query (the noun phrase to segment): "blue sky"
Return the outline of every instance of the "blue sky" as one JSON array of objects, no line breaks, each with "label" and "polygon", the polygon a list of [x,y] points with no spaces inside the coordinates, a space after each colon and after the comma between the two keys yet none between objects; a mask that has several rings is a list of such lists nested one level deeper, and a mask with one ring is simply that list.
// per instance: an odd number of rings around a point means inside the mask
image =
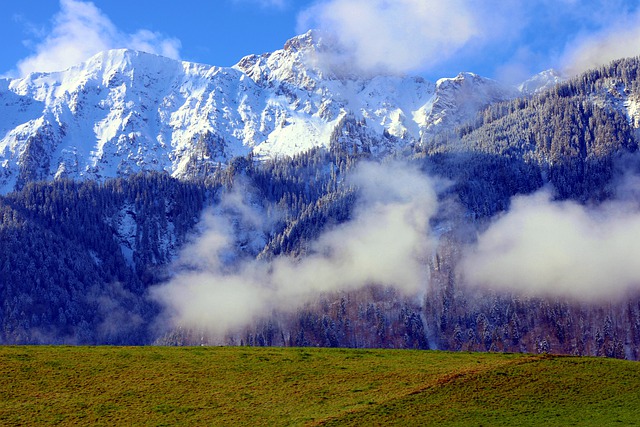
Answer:
[{"label": "blue sky", "polygon": [[5,0],[0,18],[0,36],[4,42],[0,54],[0,75],[19,76],[35,70],[48,71],[66,68],[104,49],[126,47],[148,51],[179,59],[223,66],[233,65],[244,55],[271,51],[281,48],[287,39],[312,27],[334,32],[349,55],[344,61],[355,70],[419,74],[432,80],[456,75],[459,71],[470,71],[501,80],[514,82],[551,67],[572,74],[619,57],[640,55],[640,0],[380,0],[181,0],[177,3],[152,0]]}]

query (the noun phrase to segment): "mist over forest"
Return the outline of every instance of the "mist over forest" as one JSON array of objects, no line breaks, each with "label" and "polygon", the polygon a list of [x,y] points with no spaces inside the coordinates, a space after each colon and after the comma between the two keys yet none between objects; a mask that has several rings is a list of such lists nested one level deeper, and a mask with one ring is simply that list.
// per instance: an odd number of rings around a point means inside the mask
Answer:
[{"label": "mist over forest", "polygon": [[487,106],[470,122],[436,134],[424,134],[420,142],[384,156],[374,156],[370,139],[354,144],[343,135],[357,133],[359,124],[346,119],[326,150],[320,147],[292,157],[261,160],[251,155],[234,157],[227,165],[199,170],[180,180],[160,172],[147,172],[103,181],[39,180],[23,171],[19,189],[0,197],[0,342],[4,344],[128,344],[196,345],[203,344],[407,348],[484,351],[546,352],[638,359],[640,350],[640,268],[635,260],[640,247],[640,163],[637,126],[616,107],[618,100],[638,99],[638,57],[591,70],[541,93]]}]

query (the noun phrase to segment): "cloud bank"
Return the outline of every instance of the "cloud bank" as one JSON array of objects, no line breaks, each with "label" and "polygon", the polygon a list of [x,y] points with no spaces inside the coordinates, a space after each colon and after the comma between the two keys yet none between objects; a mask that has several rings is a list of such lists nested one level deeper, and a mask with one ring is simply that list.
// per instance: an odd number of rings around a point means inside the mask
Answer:
[{"label": "cloud bank", "polygon": [[568,20],[584,15],[576,11],[584,8],[595,9],[592,5],[576,7],[573,1],[534,0],[526,3],[514,0],[476,2],[471,0],[444,1],[440,0],[323,0],[301,13],[298,22],[298,33],[314,27],[334,35],[340,42],[342,49],[340,57],[327,60],[332,66],[338,63],[357,72],[388,73],[433,72],[442,67],[460,66],[454,72],[479,70],[469,69],[469,64],[486,67],[489,63],[498,77],[525,78],[531,75],[530,68],[546,61],[547,69],[551,59],[557,59],[557,51],[548,56],[548,50],[554,51],[552,44],[564,39]]},{"label": "cloud bank", "polygon": [[609,202],[597,208],[590,209],[571,201],[553,202],[547,190],[531,196],[521,196],[513,199],[511,210],[499,218],[478,238],[477,245],[467,253],[461,264],[461,270],[467,282],[500,290],[514,291],[532,295],[546,295],[591,301],[622,298],[629,290],[638,289],[640,282],[640,263],[636,260],[640,250],[640,215],[636,205],[629,202]]},{"label": "cloud bank", "polygon": [[134,33],[128,34],[120,31],[108,17],[92,3],[75,0],[60,0],[60,11],[53,17],[52,28],[34,48],[35,52],[30,56],[19,61],[15,70],[9,74],[24,76],[31,72],[42,72],[61,71],[88,59],[95,54],[105,50],[117,48],[129,48],[179,59],[180,41],[174,38],[169,38],[151,30],[141,29]]},{"label": "cloud bank", "polygon": [[447,2],[432,0],[329,0],[317,4],[302,13],[299,19],[299,33],[313,27],[336,36],[342,46],[347,53],[341,60],[354,68],[361,70],[400,73],[421,69],[435,64],[450,57],[473,38],[481,35],[475,15],[468,0],[454,0]]},{"label": "cloud bank", "polygon": [[636,2],[593,0],[582,2],[571,0],[534,0],[527,2],[512,0],[475,2],[471,0],[321,0],[301,13],[298,20],[298,33],[315,28],[334,35],[341,45],[340,53],[323,60],[328,66],[357,73],[392,73],[433,72],[441,68],[459,67],[453,72],[470,71],[484,73],[483,68],[492,76],[513,83],[518,83],[535,73],[551,68],[557,68],[569,75],[606,63],[613,59],[640,54],[640,5]]},{"label": "cloud bank", "polygon": [[[430,271],[428,261],[437,250],[439,242],[431,231],[429,223],[436,213],[443,214],[437,198],[435,181],[415,169],[399,163],[382,164],[362,163],[351,178],[351,184],[358,189],[358,200],[351,220],[326,230],[311,246],[306,255],[298,259],[282,256],[266,261],[238,257],[238,245],[250,246],[253,238],[256,253],[266,242],[254,237],[269,229],[244,195],[246,191],[238,189],[222,200],[216,212],[211,211],[203,217],[200,236],[184,249],[174,277],[167,283],[151,288],[151,297],[164,307],[163,318],[165,328],[181,327],[209,333],[210,338],[223,339],[228,332],[236,332],[258,320],[274,314],[291,312],[327,293],[356,291],[370,285],[391,286],[407,297],[422,296],[428,291]],[[640,206],[637,189],[637,178],[630,177],[619,188],[618,200],[604,203],[596,207],[587,207],[572,201],[553,201],[550,191],[544,190],[532,195],[514,197],[509,211],[495,218],[485,231],[478,234],[476,242],[462,251],[458,269],[463,285],[530,296],[567,298],[587,302],[616,301],[640,289],[640,264],[636,259],[640,251]],[[457,230],[468,224],[457,222]],[[454,218],[447,218],[447,224],[453,224]]]},{"label": "cloud bank", "polygon": [[208,331],[212,336],[220,337],[276,310],[289,312],[325,293],[356,290],[369,285],[392,286],[408,296],[424,293],[428,284],[426,261],[435,245],[429,236],[429,220],[437,208],[437,200],[432,181],[416,170],[395,164],[361,164],[350,183],[359,188],[359,198],[353,219],[329,230],[313,243],[309,254],[300,259],[282,256],[269,261],[244,260],[231,260],[225,255],[234,251],[234,228],[228,216],[209,212],[203,219],[204,232],[182,255],[189,260],[191,267],[183,270],[167,283],[151,289],[151,297],[165,306],[165,317],[169,326],[179,326]]},{"label": "cloud bank", "polygon": [[636,11],[621,18],[614,19],[594,33],[587,33],[581,34],[571,41],[566,47],[563,55],[562,66],[566,75],[575,75],[579,73],[608,63],[613,60],[640,55],[640,11]]}]

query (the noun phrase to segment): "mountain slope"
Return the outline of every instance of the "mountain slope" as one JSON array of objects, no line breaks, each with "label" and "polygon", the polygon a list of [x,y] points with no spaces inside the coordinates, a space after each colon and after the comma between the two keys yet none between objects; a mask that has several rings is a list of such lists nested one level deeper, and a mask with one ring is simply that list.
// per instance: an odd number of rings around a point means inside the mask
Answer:
[{"label": "mountain slope", "polygon": [[[281,52],[244,58],[235,68],[220,68],[180,62],[126,50],[105,52],[70,70],[0,82],[0,114],[3,191],[19,188],[0,199],[0,342],[10,344],[72,343],[171,344],[221,343],[263,345],[381,347],[563,353],[640,359],[640,304],[636,293],[629,300],[606,305],[469,290],[457,269],[466,245],[473,243],[496,216],[507,211],[513,197],[552,187],[555,197],[595,205],[615,197],[616,183],[625,174],[637,177],[638,81],[639,58],[622,60],[528,96],[511,100],[514,90],[469,73],[431,83],[418,78],[331,74],[318,64],[331,45],[312,33],[291,40]],[[207,236],[209,229],[224,231],[224,272],[257,260],[262,265],[339,252],[316,244],[327,232],[351,243],[347,226],[366,211],[380,208],[361,191],[365,181],[354,180],[361,160],[383,158],[389,152],[405,162],[377,161],[393,170],[381,180],[371,179],[379,191],[392,175],[415,169],[416,175],[397,185],[413,195],[424,196],[427,185],[414,187],[424,171],[437,182],[438,210],[429,222],[429,235],[438,240],[418,257],[429,285],[419,300],[387,289],[389,276],[373,281],[371,288],[319,296],[315,302],[261,318],[223,339],[163,318],[161,302],[149,298],[151,288],[185,272],[207,270],[183,250]],[[389,228],[377,221],[366,221],[364,235]]]},{"label": "mountain slope", "polygon": [[[572,198],[584,201],[591,199],[601,200],[611,194],[612,188],[607,187],[613,173],[612,162],[620,153],[636,152],[638,148],[637,134],[640,117],[637,73],[639,62],[637,58],[616,61],[600,69],[590,71],[535,95],[489,106],[473,122],[458,129],[458,140],[455,150],[477,152],[511,158],[517,158],[539,165],[561,198]],[[452,143],[443,149],[452,150]]]}]

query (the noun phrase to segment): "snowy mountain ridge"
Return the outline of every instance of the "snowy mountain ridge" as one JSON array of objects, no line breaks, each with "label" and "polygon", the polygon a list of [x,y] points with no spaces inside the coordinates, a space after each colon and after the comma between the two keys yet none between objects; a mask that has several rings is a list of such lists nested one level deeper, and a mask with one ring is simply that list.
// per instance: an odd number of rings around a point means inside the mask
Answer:
[{"label": "snowy mountain ridge", "polygon": [[522,95],[519,90],[468,72],[432,83],[418,77],[378,76],[362,77],[332,73],[325,66],[332,48],[331,41],[312,31],[288,41],[283,49],[268,54],[247,56],[232,67],[225,68],[173,60],[155,55],[123,49],[103,52],[68,70],[51,73],[33,73],[21,79],[0,79],[0,193],[11,191],[29,181],[67,177],[75,179],[101,179],[149,170],[163,170],[183,179],[204,173],[236,156],[252,153],[260,159],[301,153],[313,147],[358,146],[376,156],[419,143],[430,135],[465,122],[485,105]]},{"label": "snowy mountain ridge", "polygon": [[535,94],[551,88],[556,85],[566,80],[559,72],[553,69],[549,69],[538,73],[519,85],[518,88],[523,95],[533,95]]}]

